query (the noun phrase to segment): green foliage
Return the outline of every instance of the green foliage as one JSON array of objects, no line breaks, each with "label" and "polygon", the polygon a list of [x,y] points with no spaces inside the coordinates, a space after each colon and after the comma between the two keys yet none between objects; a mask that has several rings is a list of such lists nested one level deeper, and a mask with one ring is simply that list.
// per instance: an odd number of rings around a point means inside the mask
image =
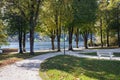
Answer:
[{"label": "green foliage", "polygon": [[51,4],[53,3],[49,1],[45,1],[44,0],[43,5],[41,9],[41,15],[40,13],[41,21],[41,27],[40,25],[37,29],[36,27],[36,30],[44,35],[46,35],[50,37],[53,35],[55,35],[54,31],[56,30],[55,22],[54,11],[53,13],[54,8],[52,8]]},{"label": "green foliage", "polygon": [[3,24],[1,19],[0,21],[0,46],[3,45],[7,44],[7,36],[8,38],[6,28]]},{"label": "green foliage", "polygon": [[21,28],[23,33],[25,29],[26,31],[27,26],[27,22],[25,20],[22,16],[15,13],[12,13],[5,15],[7,17],[4,17],[4,21],[5,19],[6,23],[9,23],[6,25],[8,30],[7,29],[8,34],[13,35],[18,34],[18,33]]},{"label": "green foliage", "polygon": [[85,24],[89,24],[93,22],[95,22],[96,17],[97,5],[97,0],[74,0],[73,3],[74,15],[74,19],[76,23]]},{"label": "green foliage", "polygon": [[119,26],[117,25],[120,25],[120,20],[117,19],[119,18],[118,15],[119,17],[120,7],[119,9],[120,5],[120,0],[111,1],[113,0],[111,0],[109,6],[108,5],[108,9],[110,12],[110,21],[109,25],[111,29],[116,30],[117,30]]},{"label": "green foliage", "polygon": [[[17,27],[18,29],[21,25],[23,29],[28,31],[31,27],[31,31],[33,34],[34,32],[34,27],[36,32],[40,32],[40,34],[46,35],[50,37],[54,35],[55,37],[56,35],[56,33],[60,34],[61,33],[61,29],[65,29],[66,33],[68,28],[74,27],[75,34],[78,28],[82,34],[87,33],[87,34],[95,32],[94,33],[96,34],[100,32],[99,28],[102,27],[102,32],[106,37],[106,31],[110,31],[113,32],[113,30],[118,30],[120,22],[120,20],[116,18],[118,18],[120,11],[119,5],[120,0],[36,0],[38,1],[34,0],[1,0],[0,2],[1,6],[0,7],[3,8],[4,6],[5,13],[4,18],[7,18],[4,20],[5,24],[9,27],[10,30],[8,31],[13,33],[11,34],[17,34]],[[99,20],[102,19],[102,25],[101,25],[100,25]],[[98,23],[96,27],[95,26],[96,23]],[[57,32],[56,29],[59,29]],[[114,34],[116,34],[115,31]],[[96,32],[96,31],[97,29],[97,33]],[[32,40],[31,38],[30,40]],[[22,21],[19,21],[20,20]],[[33,32],[32,31],[33,29]]]}]

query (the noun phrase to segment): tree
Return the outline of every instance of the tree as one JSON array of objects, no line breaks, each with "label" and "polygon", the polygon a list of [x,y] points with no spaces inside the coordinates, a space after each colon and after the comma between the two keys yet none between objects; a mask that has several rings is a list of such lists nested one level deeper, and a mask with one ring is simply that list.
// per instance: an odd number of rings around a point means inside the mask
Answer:
[{"label": "tree", "polygon": [[39,17],[39,13],[42,1],[40,0],[26,0],[28,1],[20,0],[11,0],[13,1],[9,0],[11,1],[7,0],[6,0],[9,4],[10,2],[12,7],[13,5],[13,9],[17,9],[22,16],[24,17],[27,22],[29,26],[30,38],[30,54],[33,55],[34,55],[34,34],[35,28],[37,24]]},{"label": "tree", "polygon": [[[106,8],[106,0],[100,0],[98,1],[98,5],[97,18],[96,22],[97,24],[98,30],[100,34],[101,47],[103,47],[103,43],[104,43],[103,39],[103,35],[105,26],[104,27],[105,23],[104,25],[105,19],[105,11],[104,11]],[[99,24],[98,25],[98,23],[99,23]]]},{"label": "tree", "polygon": [[54,50],[55,49],[54,42],[56,35],[56,30],[55,21],[52,9],[50,7],[50,2],[48,1],[44,1],[43,4],[43,8],[41,10],[41,15],[40,13],[41,17],[41,26],[37,27],[37,29],[36,30],[42,34],[45,35],[49,36],[51,38],[52,50]]},{"label": "tree", "polygon": [[[6,28],[3,23],[2,18],[2,6],[0,6],[0,47],[3,45],[7,44],[7,35]],[[3,1],[0,1],[0,5],[3,5],[2,2]]]},{"label": "tree", "polygon": [[3,24],[1,19],[0,22],[0,46],[7,44],[7,37],[6,28]]},{"label": "tree", "polygon": [[119,18],[120,14],[119,16],[120,10],[120,0],[117,0],[113,1],[115,0],[110,0],[110,5],[109,3],[108,9],[109,9],[111,14],[110,19],[110,23],[109,24],[110,28],[111,28],[117,31],[118,43],[119,48],[120,46],[120,25],[119,27],[120,23]]},{"label": "tree", "polygon": [[109,27],[110,17],[110,13],[109,15],[110,11],[109,12],[108,8],[109,3],[108,0],[104,1],[106,0],[102,0],[99,4],[99,11],[103,13],[99,13],[101,18],[101,23],[100,21],[101,25],[101,29],[100,27],[101,31],[101,43],[102,43],[101,47],[103,47],[102,36],[103,28],[105,28],[106,38],[106,43],[108,48],[109,46],[109,31],[110,31]]},{"label": "tree", "polygon": [[74,14],[73,5],[73,0],[69,0],[71,1],[65,1],[65,14],[64,12],[65,15],[64,24],[68,30],[69,42],[69,46],[68,50],[73,50],[72,45],[72,40],[74,28],[73,29],[74,25],[74,17],[73,12]]},{"label": "tree", "polygon": [[26,31],[28,28],[28,23],[24,16],[20,13],[21,11],[19,9],[19,1],[13,0],[15,1],[9,1],[7,2],[7,0],[6,1],[5,3],[9,3],[8,4],[4,4],[3,7],[4,9],[2,10],[4,10],[2,14],[3,19],[6,25],[7,22],[7,25],[5,26],[9,27],[6,29],[8,29],[8,33],[11,34],[18,34],[19,38],[18,37],[19,41],[19,49],[20,53],[24,53],[22,52],[25,51],[25,42],[26,38],[25,40]]},{"label": "tree", "polygon": [[78,2],[75,0],[73,0],[77,2],[74,2],[74,6],[76,6],[74,9],[74,13],[75,11],[74,16],[74,20],[75,24],[78,23],[77,25],[81,26],[80,27],[80,30],[83,35],[84,39],[84,42],[85,48],[89,48],[87,46],[88,35],[90,32],[92,28],[91,25],[93,25],[95,23],[96,17],[97,5],[98,7],[97,2],[97,0],[79,0]]},{"label": "tree", "polygon": [[7,14],[2,18],[4,18],[4,22],[5,20],[7,24],[6,27],[7,25],[7,30],[8,34],[11,34],[9,35],[14,34],[18,34],[19,46],[19,53],[23,53],[23,45],[22,47],[23,41],[23,33],[25,29],[25,26],[27,26],[25,19],[20,15],[16,13],[10,13],[12,12],[8,13],[7,11]]},{"label": "tree", "polygon": [[[45,26],[48,28],[47,31],[50,32],[49,37],[51,33],[51,40],[54,40],[55,36],[57,36],[57,48],[59,52],[61,50],[60,45],[61,31],[62,27],[64,26],[65,16],[65,2],[63,2],[67,0],[62,0],[64,1],[60,0],[46,0],[45,2],[44,0],[43,8],[41,8],[45,11],[44,14],[45,17],[41,18],[45,20],[44,21],[43,24],[45,21]],[[49,29],[48,27],[49,25]],[[46,21],[47,20],[49,21]]]}]

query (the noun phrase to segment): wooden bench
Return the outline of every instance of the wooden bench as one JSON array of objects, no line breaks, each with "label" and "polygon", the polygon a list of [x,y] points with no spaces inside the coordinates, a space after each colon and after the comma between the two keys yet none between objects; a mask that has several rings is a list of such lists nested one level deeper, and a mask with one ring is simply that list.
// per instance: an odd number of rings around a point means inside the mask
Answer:
[{"label": "wooden bench", "polygon": [[97,55],[100,60],[100,57],[103,57],[101,56],[106,57],[110,57],[110,61],[114,55],[113,56],[113,52],[109,51],[97,51]]}]

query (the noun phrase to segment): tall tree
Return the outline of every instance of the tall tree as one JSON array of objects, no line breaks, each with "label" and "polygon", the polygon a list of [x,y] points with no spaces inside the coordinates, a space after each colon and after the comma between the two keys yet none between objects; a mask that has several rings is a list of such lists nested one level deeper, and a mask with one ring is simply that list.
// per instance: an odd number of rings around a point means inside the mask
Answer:
[{"label": "tall tree", "polygon": [[6,27],[7,25],[7,30],[9,31],[6,31],[10,34],[18,34],[19,46],[19,53],[23,53],[23,46],[22,45],[23,41],[22,43],[23,39],[23,30],[26,25],[26,22],[23,17],[16,13],[11,13],[13,12],[8,13],[7,11],[7,13],[3,18],[6,23],[7,23]]},{"label": "tall tree", "polygon": [[84,44],[85,48],[89,48],[87,46],[88,35],[90,32],[92,28],[91,25],[93,25],[95,23],[96,17],[97,5],[98,7],[97,2],[97,0],[79,0],[77,3],[77,0],[73,0],[76,2],[74,2],[74,6],[76,6],[74,9],[74,13],[75,11],[74,16],[74,22],[77,23],[75,22],[79,23],[80,27],[80,31],[82,32],[84,39]]},{"label": "tall tree", "polygon": [[109,8],[111,14],[110,18],[111,16],[110,21],[110,27],[115,30],[117,31],[118,43],[119,48],[120,46],[120,25],[119,27],[120,23],[119,18],[120,14],[119,16],[120,10],[120,0],[110,0],[110,3],[108,8]]},{"label": "tall tree", "polygon": [[34,34],[35,28],[37,24],[37,21],[39,17],[40,6],[42,1],[40,0],[30,0],[29,5],[28,3],[29,9],[28,7],[29,14],[29,16],[28,20],[30,29],[30,54],[33,55],[34,55]]},{"label": "tall tree", "polygon": [[47,36],[51,38],[52,50],[54,50],[55,49],[54,42],[56,35],[56,30],[55,21],[52,9],[50,7],[50,2],[48,1],[44,1],[43,6],[43,8],[41,10],[41,15],[40,13],[41,17],[41,24],[42,22],[41,26],[37,27],[37,29],[36,30],[42,34]]},{"label": "tall tree", "polygon": [[1,19],[0,22],[0,46],[7,44],[7,37],[6,28],[3,23]]},{"label": "tall tree", "polygon": [[[14,6],[15,9],[19,9],[18,10],[23,17],[25,18],[29,25],[29,29],[31,30],[29,30],[30,34],[30,54],[33,55],[34,55],[34,34],[35,28],[37,24],[39,18],[39,14],[42,1],[40,0],[26,0],[28,1],[20,0],[14,0],[10,1],[13,5],[11,6]],[[9,0],[7,1],[9,2]]]}]

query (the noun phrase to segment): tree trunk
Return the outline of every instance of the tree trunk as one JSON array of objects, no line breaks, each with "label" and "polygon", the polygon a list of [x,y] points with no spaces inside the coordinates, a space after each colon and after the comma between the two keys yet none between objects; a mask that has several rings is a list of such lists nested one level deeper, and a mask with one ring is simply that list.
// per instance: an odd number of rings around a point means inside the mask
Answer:
[{"label": "tree trunk", "polygon": [[86,33],[85,32],[83,36],[84,38],[84,45],[85,49],[88,49],[87,43],[88,41],[88,34]]},{"label": "tree trunk", "polygon": [[100,27],[101,39],[101,46],[103,49],[103,41],[102,36],[103,38],[102,31],[102,19],[100,19]]},{"label": "tree trunk", "polygon": [[117,30],[118,34],[118,47],[120,47],[120,31],[118,26],[118,32]]},{"label": "tree trunk", "polygon": [[54,45],[54,41],[55,37],[53,35],[51,38],[52,50],[56,49],[55,48]]},{"label": "tree trunk", "polygon": [[78,44],[79,40],[79,29],[77,29],[77,31],[75,35],[76,35],[76,48],[79,48]]},{"label": "tree trunk", "polygon": [[22,32],[21,28],[17,31],[19,31],[19,36],[18,34],[19,40],[19,53],[23,54],[21,53],[23,53],[22,48]]},{"label": "tree trunk", "polygon": [[109,31],[108,28],[106,34],[107,32],[107,47],[109,47]]},{"label": "tree trunk", "polygon": [[57,45],[58,51],[61,51],[60,44],[61,31],[60,29],[57,29]]},{"label": "tree trunk", "polygon": [[93,46],[93,37],[92,39],[93,36],[91,32],[90,37],[90,46]]},{"label": "tree trunk", "polygon": [[23,52],[26,52],[26,32],[24,30],[23,37]]},{"label": "tree trunk", "polygon": [[67,50],[73,50],[72,45],[72,41],[73,31],[73,27],[69,27],[68,29],[69,33],[69,49]]},{"label": "tree trunk", "polygon": [[56,28],[57,41],[57,48],[59,52],[60,50],[60,42],[61,30],[59,27],[58,22],[58,11],[56,10],[55,20],[56,26],[57,30]]},{"label": "tree trunk", "polygon": [[32,26],[33,24],[31,22],[30,31],[30,55],[34,55],[34,26]]}]

